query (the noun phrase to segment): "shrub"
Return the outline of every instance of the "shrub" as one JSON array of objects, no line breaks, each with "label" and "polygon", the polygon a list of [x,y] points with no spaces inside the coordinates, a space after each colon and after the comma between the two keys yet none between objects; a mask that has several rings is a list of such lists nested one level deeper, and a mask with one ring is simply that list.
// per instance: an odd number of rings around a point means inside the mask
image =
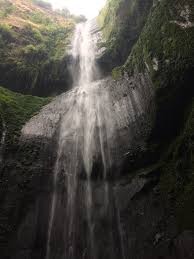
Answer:
[{"label": "shrub", "polygon": [[10,15],[15,9],[14,5],[10,2],[8,1],[2,1],[0,4],[0,18],[4,18]]},{"label": "shrub", "polygon": [[42,60],[47,58],[46,48],[44,44],[36,45],[37,46],[30,44],[26,46],[22,49],[22,52],[25,59],[29,60],[29,61],[33,59],[34,62],[41,62]]},{"label": "shrub", "polygon": [[40,12],[35,12],[31,14],[29,18],[32,22],[37,23],[44,24],[42,25],[47,25],[52,23],[51,19],[50,19],[46,16],[45,16]]},{"label": "shrub", "polygon": [[12,30],[11,31],[12,27],[10,25],[4,24],[0,24],[0,34],[3,40],[11,41],[14,37]]}]

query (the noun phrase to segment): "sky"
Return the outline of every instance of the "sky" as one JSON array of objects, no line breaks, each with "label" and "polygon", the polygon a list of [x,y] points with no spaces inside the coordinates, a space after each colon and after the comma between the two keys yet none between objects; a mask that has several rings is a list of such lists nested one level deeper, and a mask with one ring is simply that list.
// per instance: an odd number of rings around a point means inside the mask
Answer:
[{"label": "sky", "polygon": [[77,15],[82,14],[86,16],[89,19],[93,18],[97,16],[99,12],[105,4],[106,2],[106,0],[49,0],[49,2],[51,2],[54,8],[61,8],[65,7],[68,8],[71,13]]}]

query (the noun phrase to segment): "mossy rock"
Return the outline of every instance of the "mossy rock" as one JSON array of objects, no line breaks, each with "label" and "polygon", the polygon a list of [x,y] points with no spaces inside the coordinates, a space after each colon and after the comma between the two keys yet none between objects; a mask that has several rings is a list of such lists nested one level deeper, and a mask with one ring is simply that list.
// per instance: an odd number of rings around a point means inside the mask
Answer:
[{"label": "mossy rock", "polygon": [[153,0],[148,0],[144,1],[140,0],[110,0],[100,13],[98,17],[98,22],[100,27],[101,27],[103,38],[105,42],[104,46],[106,47],[106,50],[98,62],[102,69],[108,71],[117,66],[121,66],[126,60],[133,46],[136,42],[147,19],[150,9],[152,6]]},{"label": "mossy rock", "polygon": [[2,129],[3,131],[2,122],[2,120],[6,128],[6,142],[7,146],[11,146],[17,143],[17,140],[20,135],[20,131],[23,125],[33,116],[38,112],[40,111],[41,107],[45,105],[51,101],[51,98],[43,98],[27,95],[18,94],[11,91],[2,87],[0,87],[0,119],[1,121],[0,125],[1,133],[0,135],[2,135]]}]

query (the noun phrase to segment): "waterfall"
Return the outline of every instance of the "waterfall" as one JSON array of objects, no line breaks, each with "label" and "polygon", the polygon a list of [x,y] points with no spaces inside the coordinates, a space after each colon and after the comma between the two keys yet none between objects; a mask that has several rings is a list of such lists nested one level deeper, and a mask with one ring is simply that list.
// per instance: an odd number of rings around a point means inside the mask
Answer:
[{"label": "waterfall", "polygon": [[[77,24],[71,50],[72,60],[70,67],[74,81],[73,89],[55,98],[51,103],[46,106],[22,128],[22,141],[38,139],[48,142],[49,146],[57,142],[57,149],[55,153],[56,144],[53,148],[53,154],[57,153],[53,172],[52,191],[49,197],[51,201],[48,216],[47,243],[45,249],[45,259],[126,259],[128,246],[132,243],[127,239],[121,203],[125,204],[124,199],[128,200],[128,189],[120,196],[116,190],[122,188],[119,183],[109,180],[113,179],[120,179],[126,160],[133,163],[133,154],[145,149],[145,140],[150,132],[150,117],[153,113],[150,108],[153,92],[148,74],[138,74],[130,78],[126,75],[118,82],[109,77],[102,79],[95,61],[98,54],[98,47],[99,33],[95,20],[81,24]],[[127,164],[127,174],[129,169]]]},{"label": "waterfall", "polygon": [[[64,230],[65,241],[63,255],[65,259],[76,259],[76,234],[78,221],[76,213],[77,207],[79,183],[79,179],[81,171],[85,172],[84,194],[83,196],[89,236],[88,238],[90,251],[84,252],[83,258],[86,258],[86,252],[90,259],[95,259],[99,258],[96,251],[94,227],[95,224],[92,213],[93,207],[93,198],[92,175],[95,166],[94,163],[101,160],[99,174],[103,180],[104,206],[105,210],[108,211],[108,206],[109,186],[106,180],[107,176],[107,172],[111,166],[111,152],[109,143],[113,138],[115,123],[112,117],[111,103],[108,91],[103,86],[104,80],[97,80],[99,73],[98,69],[95,63],[96,47],[95,41],[92,37],[93,30],[95,30],[96,23],[93,21],[77,25],[72,46],[72,54],[75,64],[78,64],[78,68],[72,70],[73,75],[78,72],[75,76],[75,86],[77,90],[76,94],[67,96],[68,109],[61,117],[59,134],[58,139],[58,148],[57,159],[54,172],[54,190],[50,212],[50,220],[49,224],[47,248],[46,259],[53,259],[57,256],[52,254],[53,233],[55,226],[55,220],[57,211],[58,195],[58,187],[61,173],[65,174],[66,196]],[[78,231],[78,235],[82,233]]]}]

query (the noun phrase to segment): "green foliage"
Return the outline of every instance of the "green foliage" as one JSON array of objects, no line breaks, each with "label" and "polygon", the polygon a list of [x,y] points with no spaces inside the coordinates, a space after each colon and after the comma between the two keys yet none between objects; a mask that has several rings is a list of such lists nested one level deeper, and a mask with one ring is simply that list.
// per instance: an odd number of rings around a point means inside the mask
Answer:
[{"label": "green foliage", "polygon": [[28,45],[23,48],[22,49],[22,54],[21,54],[25,61],[26,60],[28,62],[33,62],[35,64],[41,64],[41,63],[43,59],[47,59],[47,54],[46,50],[45,45],[41,44],[39,45],[35,45],[29,44],[31,45]]},{"label": "green foliage", "polygon": [[[45,9],[40,11],[42,1],[35,2],[40,6],[40,9],[35,6],[31,6],[31,2],[24,2],[28,8],[28,3],[31,10],[27,12],[17,9],[17,1],[14,6],[16,9],[13,14],[13,26],[8,25],[6,18],[0,25],[0,68],[1,72],[0,77],[0,83],[5,86],[13,90],[21,91],[24,93],[35,93],[31,90],[36,88],[35,94],[39,94],[40,91],[42,96],[42,91],[37,89],[39,87],[40,79],[51,88],[52,81],[52,77],[47,75],[45,68],[49,66],[55,68],[55,71],[50,71],[50,75],[56,73],[56,71],[61,71],[60,67],[62,62],[66,59],[67,52],[71,39],[75,24],[75,19],[72,18],[64,19],[61,14]],[[15,16],[18,17],[22,22],[21,26],[15,25]],[[48,96],[51,92],[46,92],[46,86],[43,94]],[[61,73],[57,79],[55,75],[56,81],[60,81]]]},{"label": "green foliage", "polygon": [[47,98],[41,98],[28,95],[23,95],[16,93],[10,91],[2,87],[0,87],[0,116],[3,120],[5,124],[7,130],[7,134],[6,141],[7,139],[7,144],[14,144],[20,134],[21,127],[34,115],[40,110],[42,106],[47,104],[51,99]]},{"label": "green foliage", "polygon": [[113,79],[117,80],[122,78],[123,74],[123,67],[117,67],[112,70],[112,75]]},{"label": "green foliage", "polygon": [[14,12],[15,11],[15,7],[14,7],[13,3],[9,2],[10,1],[1,0],[0,3],[0,18],[4,18],[8,16]]},{"label": "green foliage", "polygon": [[[98,20],[99,24],[103,31],[103,34],[106,40],[110,39],[110,38],[118,28],[119,24],[117,23],[119,19],[119,18],[117,15],[119,8],[120,4],[125,0],[109,0],[106,5],[101,11],[98,17]],[[115,26],[116,25],[118,26]]]},{"label": "green foliage", "polygon": [[2,40],[9,41],[13,39],[14,37],[14,32],[12,31],[12,27],[10,25],[4,24],[0,24],[0,33]]},{"label": "green foliage", "polygon": [[42,43],[40,42],[44,42],[44,38],[40,30],[33,28],[31,29],[32,35],[32,36],[36,41]]},{"label": "green foliage", "polygon": [[30,17],[29,17],[32,22],[44,25],[47,25],[52,24],[52,20],[48,17],[46,17],[40,12],[35,12],[31,14]]}]

